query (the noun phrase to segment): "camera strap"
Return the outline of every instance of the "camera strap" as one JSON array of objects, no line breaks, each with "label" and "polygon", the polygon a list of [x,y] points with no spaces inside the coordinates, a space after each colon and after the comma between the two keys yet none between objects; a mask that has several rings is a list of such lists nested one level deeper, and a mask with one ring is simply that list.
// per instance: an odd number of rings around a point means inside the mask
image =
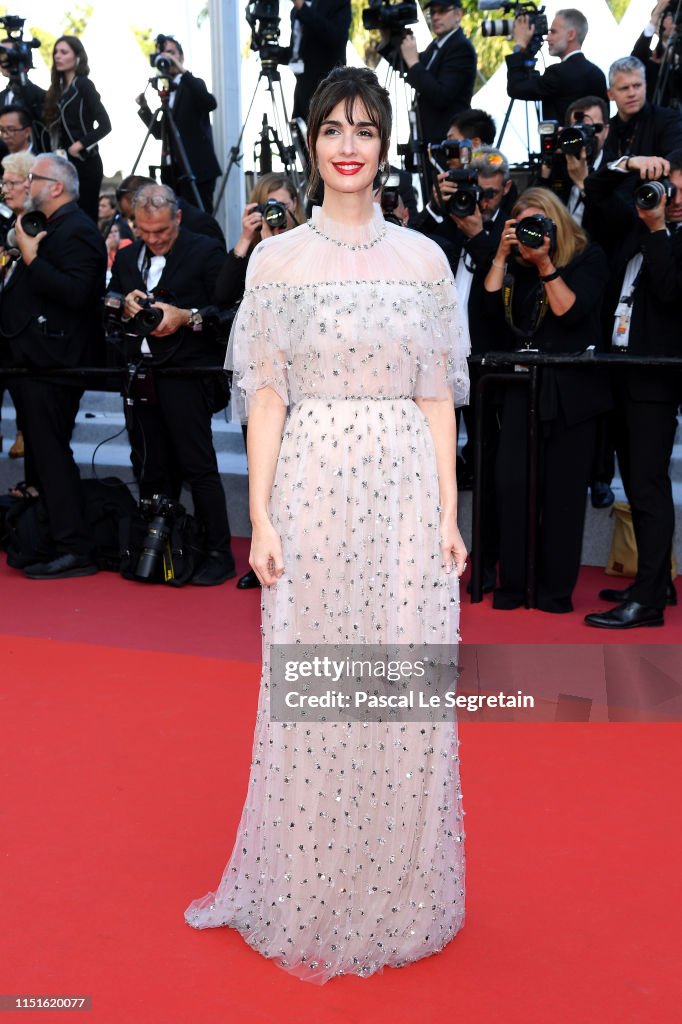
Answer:
[{"label": "camera strap", "polygon": [[512,309],[515,283],[514,276],[506,272],[503,284],[503,297],[504,313],[506,324],[515,336],[527,341],[534,337],[547,312],[548,302],[546,291],[541,284],[538,284],[535,301],[531,315],[529,329],[523,330],[514,323]]},{"label": "camera strap", "polygon": [[612,347],[620,349],[627,349],[629,345],[630,326],[635,292],[644,271],[644,257],[641,252],[633,256],[627,265],[623,282],[623,289],[617,306],[614,313],[615,320],[612,337]]}]

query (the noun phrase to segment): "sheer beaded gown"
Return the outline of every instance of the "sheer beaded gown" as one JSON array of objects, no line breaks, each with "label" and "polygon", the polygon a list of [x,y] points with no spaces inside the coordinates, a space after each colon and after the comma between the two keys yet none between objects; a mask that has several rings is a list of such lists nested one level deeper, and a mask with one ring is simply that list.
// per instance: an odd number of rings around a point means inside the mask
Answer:
[{"label": "sheer beaded gown", "polygon": [[282,540],[285,574],[262,594],[263,669],[248,792],[232,854],[217,890],[191,904],[184,917],[195,928],[229,926],[238,930],[249,945],[295,975],[320,984],[341,973],[368,976],[388,965],[398,967],[441,950],[462,927],[464,916],[464,844],[456,723],[278,723],[269,721],[269,653],[271,643],[455,643],[458,639],[458,579],[441,568],[436,459],[429,426],[414,398],[467,400],[466,342],[460,324],[452,275],[441,249],[418,233],[386,223],[377,205],[372,221],[359,226],[340,225],[316,207],[311,222],[258,245],[249,263],[246,291],[233,330],[229,352],[237,395],[247,400],[261,386],[273,387],[289,407],[271,496],[271,518]]}]

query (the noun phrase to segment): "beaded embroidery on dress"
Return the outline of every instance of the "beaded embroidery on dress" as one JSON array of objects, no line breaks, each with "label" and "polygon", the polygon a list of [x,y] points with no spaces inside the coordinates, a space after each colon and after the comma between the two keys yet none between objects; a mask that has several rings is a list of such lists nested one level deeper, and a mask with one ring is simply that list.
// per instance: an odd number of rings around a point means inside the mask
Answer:
[{"label": "beaded embroidery on dress", "polygon": [[192,903],[184,917],[195,928],[233,926],[255,950],[303,979],[321,983],[338,974],[370,975],[386,966],[401,966],[443,949],[464,921],[464,838],[456,723],[272,723],[269,714],[269,649],[273,643],[455,643],[458,639],[459,596],[457,576],[441,569],[437,478],[432,435],[415,398],[467,400],[466,340],[460,324],[453,276],[441,250],[421,234],[386,223],[375,205],[373,220],[361,227],[336,224],[318,207],[311,222],[260,244],[249,261],[245,294],[229,340],[228,365],[234,370],[234,402],[247,412],[249,396],[265,384],[275,389],[289,408],[271,496],[271,518],[282,539],[285,572],[274,586],[262,592],[263,669],[248,791],[234,849],[217,890]]}]

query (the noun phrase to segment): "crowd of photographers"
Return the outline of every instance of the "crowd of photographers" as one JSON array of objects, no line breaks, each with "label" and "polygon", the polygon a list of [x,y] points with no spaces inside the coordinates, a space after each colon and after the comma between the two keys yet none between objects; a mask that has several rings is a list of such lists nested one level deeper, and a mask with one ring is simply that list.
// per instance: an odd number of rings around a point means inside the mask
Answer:
[{"label": "crowd of photographers", "polygon": [[[484,459],[481,551],[485,585],[498,609],[518,608],[525,602],[528,438],[526,390],[485,368],[474,357],[501,350],[576,355],[590,349],[640,356],[678,356],[680,336],[676,297],[682,278],[682,133],[675,66],[667,48],[676,36],[677,5],[658,3],[651,16],[658,43],[646,53],[654,34],[647,25],[633,55],[614,62],[606,79],[580,51],[588,26],[582,12],[565,8],[547,26],[535,4],[499,4],[515,16],[486,26],[488,34],[508,34],[516,44],[507,60],[509,97],[542,101],[541,146],[519,193],[490,113],[471,108],[477,56],[462,30],[459,3],[428,3],[435,41],[420,55],[407,25],[413,4],[370,3],[365,21],[382,32],[381,50],[415,89],[426,200],[419,211],[409,176],[395,169],[378,195],[387,218],[433,236],[450,261],[471,341],[473,385],[485,374],[487,395],[481,424]],[[241,235],[229,250],[211,211],[217,168],[207,114],[216,104],[203,83],[184,69],[182,48],[172,37],[160,36],[155,61],[170,81],[168,102],[187,143],[186,156],[200,172],[189,176],[155,115],[139,96],[140,115],[165,141],[160,184],[132,174],[93,208],[92,186],[102,166],[91,161],[108,119],[88,78],[87,57],[72,36],[55,43],[54,117],[49,131],[35,112],[52,108],[15,76],[0,98],[0,140],[4,145],[0,330],[3,366],[29,366],[34,374],[12,379],[11,391],[23,437],[25,476],[16,494],[44,498],[54,550],[44,561],[13,562],[31,579],[59,579],[96,572],[78,473],[69,445],[83,387],[72,378],[40,377],[41,370],[103,364],[127,368],[124,398],[132,464],[141,496],[156,514],[174,507],[186,483],[205,536],[204,556],[191,581],[197,585],[219,585],[235,575],[226,505],[211,433],[211,418],[230,398],[219,375],[200,372],[219,363],[231,312],[242,297],[249,255],[260,238],[295,227],[305,219],[301,196],[285,174],[262,174],[243,212]],[[626,364],[613,369],[557,364],[541,370],[537,607],[547,612],[570,612],[579,565],[587,492],[599,508],[613,502],[614,451],[630,502],[639,552],[639,571],[632,586],[600,595],[616,607],[586,617],[590,625],[616,629],[662,624],[665,606],[677,600],[670,576],[674,514],[669,472],[680,394],[676,371]],[[350,4],[341,0],[294,1],[292,46],[267,51],[301,76],[300,56],[318,31],[334,46],[349,32]],[[469,441],[458,461],[460,486],[472,486],[476,390],[465,416]],[[545,33],[558,63],[539,75],[535,57]],[[303,117],[314,83],[299,77],[299,114]],[[75,138],[68,109],[78,103],[83,138]],[[101,299],[107,279],[104,327],[110,345],[102,345]],[[259,584],[249,572],[237,584],[245,589]],[[164,495],[165,509],[154,508],[155,495]]]}]

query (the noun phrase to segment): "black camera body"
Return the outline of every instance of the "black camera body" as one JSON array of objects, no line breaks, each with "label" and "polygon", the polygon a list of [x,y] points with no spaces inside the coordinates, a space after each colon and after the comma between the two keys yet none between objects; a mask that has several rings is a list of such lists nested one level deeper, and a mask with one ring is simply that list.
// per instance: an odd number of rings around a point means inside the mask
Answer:
[{"label": "black camera body", "polygon": [[270,229],[282,229],[287,227],[287,208],[285,204],[277,200],[270,198],[265,203],[257,205],[253,211],[261,213],[263,220]]},{"label": "black camera body", "polygon": [[[30,237],[35,237],[47,228],[47,218],[41,210],[26,211],[21,217],[21,223],[25,233]],[[4,218],[0,230],[0,244],[18,256],[19,252],[17,245],[16,232],[13,218]]]},{"label": "black camera body", "polygon": [[675,187],[671,182],[669,178],[665,177],[658,180],[644,182],[637,187],[634,192],[634,200],[636,207],[642,210],[652,210],[656,208],[664,197],[666,205],[675,196]]},{"label": "black camera body", "polygon": [[134,317],[124,320],[125,304],[125,295],[110,290],[104,297],[104,321],[105,333],[107,340],[115,342],[120,341],[124,336],[141,338],[145,337],[158,327],[163,319],[163,311],[153,305],[158,300],[151,296],[138,299],[138,303],[142,308]]},{"label": "black camera body", "polygon": [[245,15],[246,20],[251,30],[251,49],[259,53],[262,67],[266,69],[275,70],[277,66],[277,61],[280,31],[279,0],[249,0],[246,6]]},{"label": "black camera body", "polygon": [[0,43],[0,65],[7,70],[10,80],[18,81],[24,86],[27,80],[26,72],[34,67],[33,62],[32,50],[40,47],[40,40],[33,38],[27,41],[23,37],[23,27],[26,19],[17,16],[7,15],[0,18],[0,23],[4,28],[7,42]]},{"label": "black camera body", "polygon": [[446,139],[441,142],[430,144],[428,148],[430,158],[442,171],[446,171],[450,161],[459,160],[462,166],[466,166],[471,162],[473,151],[473,143],[468,139],[456,140]]},{"label": "black camera body", "polygon": [[445,208],[450,215],[460,218],[464,218],[473,215],[482,197],[482,190],[478,182],[478,172],[474,169],[466,167],[460,169],[448,171],[446,180],[458,184],[457,190],[448,197],[445,203]]},{"label": "black camera body", "polygon": [[561,128],[556,135],[556,148],[564,154],[579,157],[584,147],[588,161],[594,154],[597,147],[596,142],[597,130],[595,125],[582,122],[574,125]]},{"label": "black camera body", "polygon": [[557,242],[556,226],[550,218],[541,214],[532,214],[517,221],[515,230],[518,243],[528,248],[541,249],[547,236],[550,241],[550,253],[555,251]]},{"label": "black camera body", "polygon": [[367,30],[387,30],[394,36],[401,38],[408,26],[418,21],[418,5],[414,2],[402,2],[391,4],[390,0],[369,0],[368,6],[362,10],[362,17],[363,27]]},{"label": "black camera body", "polygon": [[534,32],[533,45],[537,42],[536,51],[542,44],[542,40],[547,34],[549,28],[544,6],[540,7],[532,2],[503,2],[493,6],[501,7],[507,17],[495,19],[484,19],[481,23],[481,32],[484,37],[500,37],[513,38],[515,19],[523,15],[527,15]]}]

